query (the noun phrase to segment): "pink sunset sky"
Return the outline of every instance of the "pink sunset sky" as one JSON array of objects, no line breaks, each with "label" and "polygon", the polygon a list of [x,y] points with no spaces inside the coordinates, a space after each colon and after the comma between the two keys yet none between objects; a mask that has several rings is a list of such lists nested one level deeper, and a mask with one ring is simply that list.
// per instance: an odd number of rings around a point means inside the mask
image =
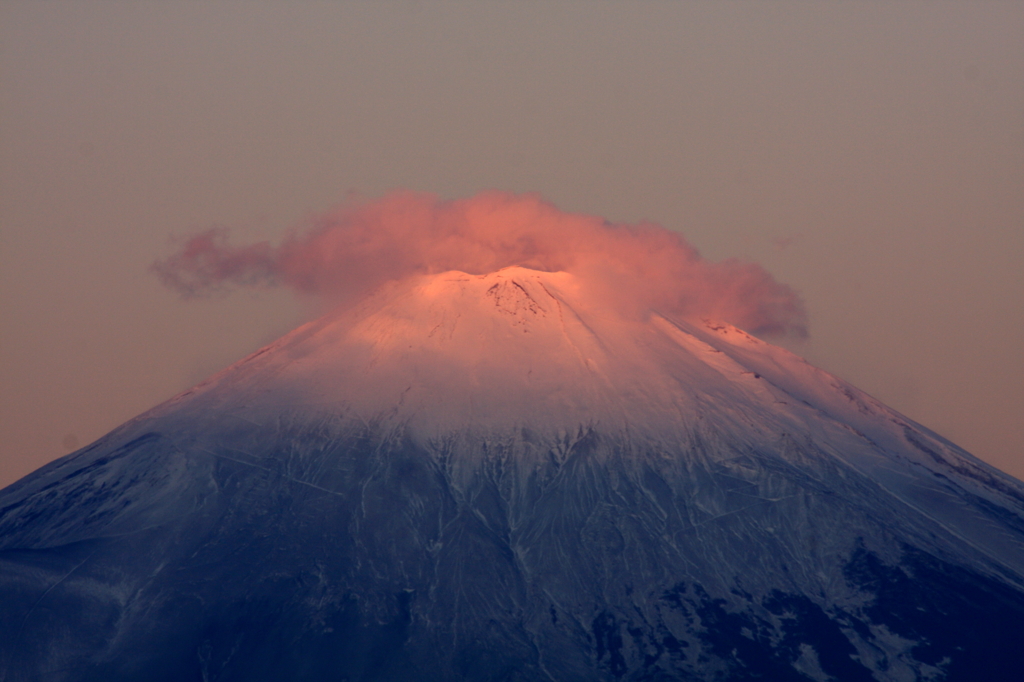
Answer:
[{"label": "pink sunset sky", "polygon": [[[433,267],[428,259],[461,258],[490,231],[464,235],[430,212],[467,197],[528,196],[544,221],[595,249],[539,247],[516,261],[571,256],[573,268],[600,262],[604,248],[640,270],[648,259],[693,264],[691,279],[653,279],[644,295],[743,280],[749,293],[716,299],[720,315],[790,333],[773,339],[1016,477],[1024,477],[1024,6],[1019,2],[676,3],[672,2],[24,3],[0,3],[0,484],[8,484],[206,377],[317,314],[323,297],[309,297],[309,254],[333,249],[366,286],[397,273]],[[328,227],[345,212],[383,196],[418,201],[432,227],[387,232],[377,251],[354,258]],[[651,231],[623,248],[604,241],[603,220]],[[179,294],[211,278],[238,286],[187,299]],[[191,250],[206,261],[172,261],[197,234]],[[453,252],[435,246],[456,232],[463,240]],[[253,286],[268,274],[290,287]],[[750,311],[766,301],[775,306],[761,319]],[[702,306],[683,297],[663,305]],[[233,257],[245,267],[217,270]]]}]

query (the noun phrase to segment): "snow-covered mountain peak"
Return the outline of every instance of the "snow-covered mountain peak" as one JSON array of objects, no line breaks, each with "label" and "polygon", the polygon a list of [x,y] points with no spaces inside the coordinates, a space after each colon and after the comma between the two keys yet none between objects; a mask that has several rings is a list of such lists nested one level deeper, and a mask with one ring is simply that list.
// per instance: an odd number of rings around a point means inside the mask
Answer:
[{"label": "snow-covered mountain peak", "polygon": [[245,679],[516,680],[939,680],[1009,679],[1020,670],[1024,615],[1024,485],[797,356],[721,321],[689,319],[614,303],[585,277],[513,267],[483,275],[449,272],[392,282],[358,304],[305,325],[194,388],[0,492],[0,678],[11,680]]}]

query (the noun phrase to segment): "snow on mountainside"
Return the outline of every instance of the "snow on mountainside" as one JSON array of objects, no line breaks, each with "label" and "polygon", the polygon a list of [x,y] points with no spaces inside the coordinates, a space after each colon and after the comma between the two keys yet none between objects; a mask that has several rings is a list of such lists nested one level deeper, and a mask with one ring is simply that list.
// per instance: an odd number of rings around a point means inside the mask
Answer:
[{"label": "snow on mountainside", "polygon": [[1024,485],[794,355],[716,320],[682,320],[613,305],[571,274],[515,267],[482,276],[451,272],[392,283],[351,309],[312,322],[79,451],[0,491],[0,679],[320,679],[801,679],[976,679],[1024,664],[1014,642],[1024,635]]}]

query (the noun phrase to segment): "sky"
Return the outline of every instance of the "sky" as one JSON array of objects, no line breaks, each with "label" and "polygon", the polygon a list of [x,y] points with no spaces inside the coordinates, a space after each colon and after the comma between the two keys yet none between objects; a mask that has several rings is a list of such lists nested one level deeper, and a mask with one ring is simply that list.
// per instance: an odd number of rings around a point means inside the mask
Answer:
[{"label": "sky", "polygon": [[188,237],[211,229],[228,230],[234,243],[281,242],[287,233],[345,205],[407,190],[455,200],[491,190],[537,194],[562,210],[631,224],[647,220],[679,233],[710,262],[736,258],[758,265],[803,298],[808,336],[790,335],[780,343],[1009,473],[1024,478],[1024,42],[1024,4],[1017,2],[383,2],[379,3],[157,2],[24,3],[7,0],[0,10],[0,487],[94,439],[318,314],[318,300],[285,288],[240,288],[189,300],[161,282],[151,265],[178,252]]}]

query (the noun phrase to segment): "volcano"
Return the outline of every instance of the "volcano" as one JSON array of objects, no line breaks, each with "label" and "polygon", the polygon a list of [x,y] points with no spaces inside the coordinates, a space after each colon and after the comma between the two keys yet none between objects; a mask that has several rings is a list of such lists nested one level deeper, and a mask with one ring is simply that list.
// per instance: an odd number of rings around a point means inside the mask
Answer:
[{"label": "volcano", "polygon": [[615,304],[572,274],[514,267],[483,275],[449,272],[394,281],[353,307],[309,323],[204,382],[0,492],[0,671],[3,680],[488,680],[501,681],[736,680],[1018,680],[1024,656],[1024,485],[791,353],[717,320],[689,319]]}]

